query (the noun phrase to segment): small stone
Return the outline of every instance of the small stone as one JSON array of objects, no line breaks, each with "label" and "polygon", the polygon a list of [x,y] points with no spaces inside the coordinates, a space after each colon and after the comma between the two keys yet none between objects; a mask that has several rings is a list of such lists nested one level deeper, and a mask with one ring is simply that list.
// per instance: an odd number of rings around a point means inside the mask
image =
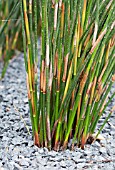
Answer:
[{"label": "small stone", "polygon": [[70,170],[74,170],[75,168],[72,164],[69,168]]},{"label": "small stone", "polygon": [[47,163],[46,160],[44,160],[42,159],[39,163],[44,166],[48,164]]},{"label": "small stone", "polygon": [[98,147],[100,147],[100,143],[96,141],[95,140],[95,145]]},{"label": "small stone", "polygon": [[44,148],[44,152],[47,153],[48,153],[48,150],[45,146]]},{"label": "small stone", "polygon": [[76,156],[78,158],[81,158],[79,157],[83,154],[79,152],[72,152],[72,157],[75,157],[76,160]]},{"label": "small stone", "polygon": [[3,136],[2,141],[8,141],[10,139],[6,136]]},{"label": "small stone", "polygon": [[48,151],[48,155],[52,157],[55,157],[57,154],[58,153],[54,151],[50,151],[49,153]]},{"label": "small stone", "polygon": [[91,154],[91,150],[85,148],[84,153],[86,156]]},{"label": "small stone", "polygon": [[87,162],[86,161],[86,159],[82,159],[84,158],[80,159],[77,159],[77,163]]},{"label": "small stone", "polygon": [[18,100],[14,99],[16,100],[13,100],[13,104],[18,104],[19,103]]},{"label": "small stone", "polygon": [[[46,170],[46,169],[43,165],[39,165],[39,170]],[[50,167],[50,169],[51,169],[51,168]]]},{"label": "small stone", "polygon": [[65,161],[61,161],[60,164],[60,165],[62,168],[66,168],[66,164]]},{"label": "small stone", "polygon": [[101,155],[102,154],[105,154],[107,151],[105,147],[101,147],[99,151]]},{"label": "small stone", "polygon": [[28,146],[31,147],[34,145],[33,141],[28,141]]},{"label": "small stone", "polygon": [[67,167],[69,167],[75,163],[71,160],[66,160],[65,162]]},{"label": "small stone", "polygon": [[93,170],[98,170],[98,166],[96,165],[94,165],[93,168]]},{"label": "small stone", "polygon": [[12,155],[12,160],[16,161],[17,159],[18,161],[18,155],[14,155],[13,157]]},{"label": "small stone", "polygon": [[41,164],[41,165],[45,166],[47,163],[46,164],[47,159],[42,158],[41,156],[37,156],[36,159],[37,163]]},{"label": "small stone", "polygon": [[28,98],[24,98],[23,100],[25,104],[28,104]]},{"label": "small stone", "polygon": [[63,155],[59,155],[55,157],[54,160],[59,162],[63,160],[64,159]]},{"label": "small stone", "polygon": [[101,140],[100,143],[101,145],[106,146],[106,142],[107,144],[106,140]]},{"label": "small stone", "polygon": [[29,165],[29,161],[28,163],[25,159],[21,159],[19,163],[21,166],[25,166],[28,167]]},{"label": "small stone", "polygon": [[2,85],[0,85],[0,89],[4,89],[4,86]]},{"label": "small stone", "polygon": [[58,163],[59,162],[51,162],[51,164],[50,165],[54,167],[56,167]]},{"label": "small stone", "polygon": [[[36,148],[40,150],[37,151],[41,154],[45,153],[44,152],[44,149],[42,148],[38,148],[38,147]],[[36,146],[35,145],[35,147],[36,147]]]},{"label": "small stone", "polygon": [[16,138],[18,139],[14,138],[13,138],[11,142],[12,144],[16,145],[20,145],[21,143],[20,139]]},{"label": "small stone", "polygon": [[83,163],[78,163],[76,168],[75,166],[75,169],[77,169],[81,170],[85,165],[85,163],[81,162]]},{"label": "small stone", "polygon": [[101,161],[105,160],[105,158],[101,156],[98,156],[95,160],[95,164],[97,161],[97,160],[101,162]]}]

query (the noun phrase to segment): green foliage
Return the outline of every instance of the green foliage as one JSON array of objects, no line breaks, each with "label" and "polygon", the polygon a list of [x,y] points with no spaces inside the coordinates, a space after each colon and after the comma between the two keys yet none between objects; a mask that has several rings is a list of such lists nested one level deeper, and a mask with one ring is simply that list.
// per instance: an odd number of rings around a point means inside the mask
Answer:
[{"label": "green foliage", "polygon": [[[20,1],[16,0],[15,1],[11,0],[10,1],[6,0],[4,1],[0,1],[0,61],[3,61],[3,68],[1,78],[3,78],[7,69],[8,64],[10,59],[15,55],[16,55],[16,50],[21,51],[23,51],[23,45],[22,40],[21,23],[20,6]],[[37,37],[40,33],[40,23],[41,25],[40,19],[38,19],[36,27],[37,25],[38,32]],[[37,1],[37,11],[36,15],[40,18],[40,14],[38,6],[39,1],[38,3]],[[30,2],[28,0],[27,2],[27,8],[29,7],[28,3]]]},{"label": "green foliage", "polygon": [[[45,146],[46,147],[57,150],[60,148],[66,149],[69,140],[72,139],[72,148],[76,142],[78,147],[84,148],[88,138],[93,134],[98,121],[103,114],[107,106],[112,99],[115,93],[108,100],[108,95],[112,85],[115,80],[115,58],[114,54],[115,50],[114,45],[114,36],[115,32],[114,25],[114,14],[115,2],[107,0],[103,1],[95,0],[97,1],[85,0],[66,0],[54,0],[50,1],[46,0],[39,1],[35,0],[29,0],[29,6],[27,6],[27,1],[21,0],[20,3],[22,22],[22,29],[24,50],[26,73],[27,71],[27,83],[28,95],[31,117],[33,131],[33,135],[35,139],[35,144],[41,147]],[[38,32],[37,28],[38,20],[38,14],[41,18],[41,59],[38,61],[37,38]],[[40,82],[39,97],[38,94],[38,83],[37,76],[38,78],[37,67],[39,61],[40,65]],[[114,107],[105,120],[97,135],[100,133],[114,109]],[[27,54],[25,53],[27,48]]]},{"label": "green foliage", "polygon": [[[21,20],[20,13],[19,2],[17,0],[15,1],[11,0],[9,1],[0,1],[0,60],[1,58],[4,62],[3,70],[2,73],[1,77],[4,77],[4,75],[6,71],[9,61],[14,54],[15,49],[21,49],[22,47],[22,46],[19,42],[19,37],[21,29]],[[18,44],[17,42],[18,40]]]}]

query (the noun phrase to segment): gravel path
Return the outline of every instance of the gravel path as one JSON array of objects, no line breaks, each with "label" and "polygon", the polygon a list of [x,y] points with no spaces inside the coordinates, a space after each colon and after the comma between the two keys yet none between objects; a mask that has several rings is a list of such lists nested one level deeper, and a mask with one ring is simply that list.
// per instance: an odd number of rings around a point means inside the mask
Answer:
[{"label": "gravel path", "polygon": [[[102,132],[102,136],[106,139],[100,142],[100,143],[96,141],[93,145],[86,145],[85,150],[80,150],[82,149],[77,148],[73,151],[68,150],[61,152],[49,151],[45,148],[38,148],[33,145],[33,141],[30,134],[31,132],[31,127],[29,115],[28,103],[26,86],[25,77],[25,72],[23,58],[22,56],[15,58],[11,61],[4,79],[0,83],[0,170],[45,170],[49,169],[54,170],[62,170],[67,169],[71,170],[75,169],[80,170],[95,170],[99,169],[104,170],[115,170],[115,114],[114,112],[109,121]],[[109,112],[110,108],[115,102],[115,97],[110,106],[106,110],[105,114]],[[104,119],[102,118],[98,125],[98,129]],[[114,89],[115,84],[111,91],[111,94]]]}]

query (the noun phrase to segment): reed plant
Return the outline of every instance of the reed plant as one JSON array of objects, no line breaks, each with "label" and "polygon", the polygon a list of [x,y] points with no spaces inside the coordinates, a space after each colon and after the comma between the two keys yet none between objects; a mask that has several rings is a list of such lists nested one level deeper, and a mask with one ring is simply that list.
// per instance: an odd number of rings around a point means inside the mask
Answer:
[{"label": "reed plant", "polygon": [[5,73],[10,59],[12,58],[15,53],[15,51],[16,49],[20,50],[22,49],[21,40],[21,38],[19,42],[19,38],[21,33],[21,24],[20,9],[19,2],[16,0],[17,1],[9,0],[11,1],[5,0],[7,1],[0,1],[0,61],[1,59],[4,63],[3,64],[3,68],[1,78],[3,78]]},{"label": "reed plant", "polygon": [[[2,78],[3,78],[7,69],[8,64],[10,59],[12,59],[14,56],[23,51],[22,35],[21,28],[21,23],[20,6],[20,1],[16,0],[15,1],[11,0],[9,1],[5,0],[7,1],[0,1],[0,61],[3,61],[3,68],[0,80]],[[38,35],[36,36],[39,36],[40,32],[40,28],[41,20],[39,19],[37,23]],[[40,14],[39,10],[37,10],[37,14],[38,18],[40,18]],[[29,1],[27,1],[27,6],[29,6]],[[17,51],[18,53],[15,52]]]},{"label": "reed plant", "polygon": [[[102,1],[98,0],[93,1],[91,0],[54,0],[50,1],[46,0],[39,1],[35,0],[20,0],[20,4],[22,23],[22,29],[24,52],[25,65],[26,71],[28,96],[33,134],[35,144],[39,147],[45,147],[56,150],[62,149],[66,149],[71,138],[72,144],[71,143],[72,150],[76,145],[83,149],[87,141],[95,131],[96,126],[100,118],[103,114],[106,108],[113,98],[115,94],[115,92],[108,98],[112,85],[115,80],[115,54],[114,56],[115,48],[114,44],[115,36],[115,17],[114,13],[115,5],[115,0],[106,0]],[[41,24],[41,56],[39,61],[38,57],[38,30],[37,26],[38,20],[38,15],[40,16]],[[111,115],[115,108],[114,106],[108,115],[106,115],[104,122],[96,134],[95,140],[103,128],[105,124]],[[38,80],[38,69],[40,69],[40,80]],[[40,68],[38,68],[38,63],[40,63]],[[27,2],[29,2],[29,6],[27,6]]]}]

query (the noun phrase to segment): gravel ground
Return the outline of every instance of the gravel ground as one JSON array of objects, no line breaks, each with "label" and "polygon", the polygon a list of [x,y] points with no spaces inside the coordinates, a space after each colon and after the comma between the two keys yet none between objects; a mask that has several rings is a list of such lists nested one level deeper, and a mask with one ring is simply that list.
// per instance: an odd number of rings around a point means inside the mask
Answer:
[{"label": "gravel ground", "polygon": [[[85,150],[82,150],[76,147],[75,151],[66,150],[62,152],[49,151],[45,148],[38,148],[33,145],[33,141],[29,132],[31,133],[31,127],[29,115],[28,103],[26,86],[25,77],[25,72],[23,58],[21,55],[20,57],[14,58],[10,63],[6,74],[4,79],[0,83],[0,170],[34,170],[32,169],[41,170],[53,169],[56,170],[61,169],[59,170],[67,169],[71,170],[75,169],[82,170],[88,169],[86,170],[98,170],[96,169],[107,170],[105,169],[114,170],[115,168],[115,113],[113,113],[110,119],[102,132],[102,134],[105,139],[99,143],[97,141],[91,145],[86,144]],[[110,108],[115,102],[115,97],[110,106],[106,109],[105,116],[109,112]],[[99,128],[101,124],[104,119],[101,117],[97,128]],[[115,87],[115,83],[111,90],[111,94]]]}]

